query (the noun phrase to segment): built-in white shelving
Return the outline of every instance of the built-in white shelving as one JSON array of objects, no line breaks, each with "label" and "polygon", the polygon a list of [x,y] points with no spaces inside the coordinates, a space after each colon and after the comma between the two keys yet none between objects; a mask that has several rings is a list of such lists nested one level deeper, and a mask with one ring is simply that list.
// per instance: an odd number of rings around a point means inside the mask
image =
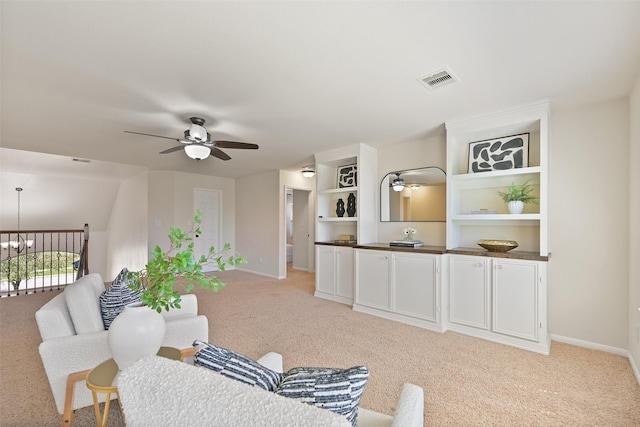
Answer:
[{"label": "built-in white shelving", "polygon": [[[549,107],[546,101],[470,119],[446,123],[447,135],[447,249],[476,248],[478,239],[504,239],[519,241],[519,249],[538,253],[542,256],[549,256],[548,215],[548,131]],[[522,168],[475,173],[468,172],[470,143],[523,133],[529,133],[528,154],[528,164]],[[525,205],[524,213],[517,215],[509,214],[506,206],[497,191],[504,191],[511,183],[520,184],[528,181],[533,186],[535,195],[539,198],[538,203]],[[497,211],[493,214],[477,214],[471,213],[483,209]]]}]

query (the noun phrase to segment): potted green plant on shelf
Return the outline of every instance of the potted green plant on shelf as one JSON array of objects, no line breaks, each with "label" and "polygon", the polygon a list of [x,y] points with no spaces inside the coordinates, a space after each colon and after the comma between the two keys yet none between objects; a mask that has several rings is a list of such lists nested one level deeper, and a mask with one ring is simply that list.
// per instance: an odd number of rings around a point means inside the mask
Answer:
[{"label": "potted green plant on shelf", "polygon": [[528,183],[532,180],[529,179],[522,184],[518,184],[512,183],[506,192],[498,191],[498,193],[502,198],[505,203],[507,203],[510,214],[519,214],[523,212],[524,204],[537,203],[538,198],[532,194],[534,188]]}]

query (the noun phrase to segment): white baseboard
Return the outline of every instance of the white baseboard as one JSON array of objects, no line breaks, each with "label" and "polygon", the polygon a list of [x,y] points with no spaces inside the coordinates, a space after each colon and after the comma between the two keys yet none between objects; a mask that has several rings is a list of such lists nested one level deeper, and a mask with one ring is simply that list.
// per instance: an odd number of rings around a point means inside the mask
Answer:
[{"label": "white baseboard", "polygon": [[634,359],[632,358],[630,353],[629,352],[628,358],[634,373],[637,380],[640,385],[640,371],[638,367],[635,363]]},{"label": "white baseboard", "polygon": [[275,279],[284,279],[285,277],[283,276],[271,275],[249,269],[236,267],[236,270],[254,274],[260,276]]},{"label": "white baseboard", "polygon": [[551,334],[551,340],[587,348],[591,349],[598,350],[623,356],[629,357],[629,353],[627,349],[618,348],[601,344],[586,341],[573,338],[567,337]]}]

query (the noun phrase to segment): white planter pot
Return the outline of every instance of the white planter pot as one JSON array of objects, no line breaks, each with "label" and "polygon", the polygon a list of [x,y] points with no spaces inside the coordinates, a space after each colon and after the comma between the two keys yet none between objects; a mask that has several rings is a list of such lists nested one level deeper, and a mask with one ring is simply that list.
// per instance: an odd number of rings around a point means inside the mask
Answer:
[{"label": "white planter pot", "polygon": [[522,201],[512,201],[508,202],[508,209],[511,214],[520,214],[523,212],[524,204]]},{"label": "white planter pot", "polygon": [[112,356],[121,371],[143,357],[156,354],[160,348],[164,339],[166,328],[165,321],[161,314],[145,306],[138,304],[133,304],[125,307],[122,313],[116,317],[109,328],[108,341]]}]

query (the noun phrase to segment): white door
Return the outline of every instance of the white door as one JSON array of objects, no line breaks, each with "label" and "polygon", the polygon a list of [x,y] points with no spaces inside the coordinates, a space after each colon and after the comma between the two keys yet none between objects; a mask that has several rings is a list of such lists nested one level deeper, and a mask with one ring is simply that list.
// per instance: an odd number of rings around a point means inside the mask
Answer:
[{"label": "white door", "polygon": [[[194,255],[198,258],[202,255],[208,255],[209,247],[214,246],[217,252],[223,249],[220,239],[221,231],[221,191],[217,190],[201,189],[196,188],[194,191],[194,214],[198,209],[202,212],[200,229],[201,233],[195,236]],[[209,265],[202,270],[207,271],[213,271],[217,270],[217,266],[213,265]]]}]

